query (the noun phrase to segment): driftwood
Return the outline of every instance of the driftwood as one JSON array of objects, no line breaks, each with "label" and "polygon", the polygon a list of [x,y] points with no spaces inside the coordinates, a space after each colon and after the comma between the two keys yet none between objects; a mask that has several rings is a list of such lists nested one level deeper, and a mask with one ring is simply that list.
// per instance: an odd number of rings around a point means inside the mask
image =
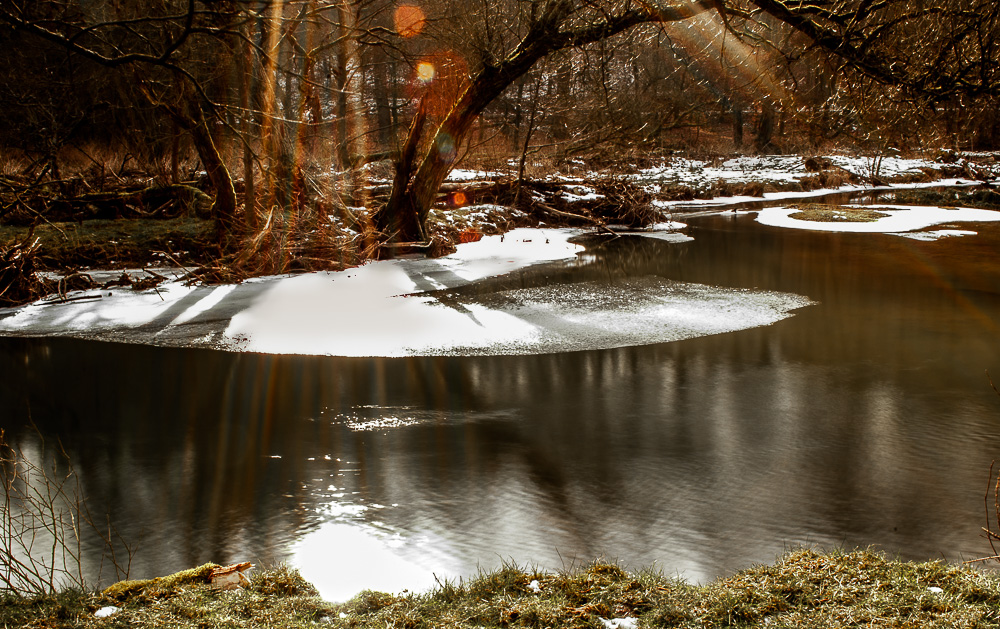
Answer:
[{"label": "driftwood", "polygon": [[243,562],[224,567],[214,568],[209,575],[209,581],[213,589],[224,590],[230,590],[251,585],[249,579],[245,573],[252,569],[253,565],[249,562]]},{"label": "driftwood", "polygon": [[556,209],[548,205],[537,200],[533,200],[532,204],[547,213],[561,219],[566,220],[566,219],[577,220],[589,223],[595,227],[600,231],[606,232],[618,238],[619,234],[607,226],[603,221],[596,217],[572,213]]}]

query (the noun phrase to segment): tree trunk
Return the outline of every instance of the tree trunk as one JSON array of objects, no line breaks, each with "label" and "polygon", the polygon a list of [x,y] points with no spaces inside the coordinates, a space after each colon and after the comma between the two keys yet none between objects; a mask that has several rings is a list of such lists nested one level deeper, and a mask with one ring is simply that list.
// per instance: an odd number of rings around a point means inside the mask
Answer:
[{"label": "tree trunk", "polygon": [[253,151],[250,143],[251,135],[251,129],[255,126],[251,113],[252,105],[250,97],[253,77],[254,57],[254,49],[250,41],[248,33],[248,38],[244,45],[244,52],[242,68],[240,74],[240,94],[241,106],[243,110],[241,118],[241,130],[243,146],[244,194],[244,219],[250,230],[256,230],[256,193],[254,175]]},{"label": "tree trunk", "polygon": [[350,140],[350,119],[349,88],[351,67],[349,61],[353,55],[351,26],[349,22],[350,12],[346,0],[341,0],[337,5],[337,15],[340,26],[339,41],[335,73],[337,91],[336,104],[337,128],[337,153],[341,170],[351,169],[350,157],[351,153]]},{"label": "tree trunk", "polygon": [[[530,70],[539,60],[560,49],[583,46],[609,37],[643,23],[684,20],[717,7],[711,0],[700,0],[670,9],[656,9],[644,6],[571,31],[559,30],[573,14],[571,2],[547,2],[537,21],[533,21],[521,42],[511,54],[497,65],[487,64],[481,69],[458,99],[437,129],[407,191],[383,209],[398,220],[401,229],[396,235],[396,241],[416,241],[425,237],[427,216],[438,190],[452,168],[456,153],[481,112],[511,84]],[[411,128],[409,142],[419,140],[420,128]],[[394,188],[405,185],[396,181]]]},{"label": "tree trunk", "polygon": [[236,197],[232,178],[215,144],[200,104],[196,101],[190,101],[180,107],[167,106],[167,111],[176,123],[190,134],[192,142],[207,173],[215,192],[215,199],[212,206],[212,215],[217,222],[220,236],[232,228],[236,207]]},{"label": "tree trunk", "polygon": [[744,119],[742,106],[737,104],[732,104],[732,111],[733,141],[735,151],[738,151],[742,149],[744,140]]},{"label": "tree trunk", "polygon": [[394,128],[393,124],[392,105],[390,94],[392,74],[389,73],[390,58],[382,47],[376,47],[368,56],[368,61],[372,77],[372,91],[371,96],[375,105],[377,127],[375,135],[378,143],[375,152],[399,149],[397,140],[393,132]]},{"label": "tree trunk", "polygon": [[516,207],[519,201],[524,177],[526,161],[532,135],[535,129],[536,116],[539,108],[539,99],[542,76],[539,76],[535,81],[526,131],[518,163],[518,172],[514,198],[514,206]]},{"label": "tree trunk", "polygon": [[756,152],[760,154],[777,152],[777,148],[773,142],[773,138],[775,130],[775,111],[769,103],[763,102],[761,105],[761,115],[757,124],[754,142]]},{"label": "tree trunk", "polygon": [[[488,66],[479,73],[438,127],[406,193],[386,206],[386,211],[394,215],[404,215],[398,221],[401,228],[397,235],[400,242],[423,240],[426,234],[426,219],[438,189],[451,170],[456,152],[461,145],[476,119],[486,106],[502,93],[505,88],[529,70],[535,62],[551,50],[545,45],[523,47],[520,54],[511,57],[502,67]],[[419,140],[420,129],[412,127],[406,144]]]},{"label": "tree trunk", "polygon": [[232,227],[236,206],[236,196],[233,182],[229,172],[219,152],[216,147],[209,129],[199,107],[198,111],[199,117],[188,130],[192,137],[192,141],[207,172],[210,181],[216,194],[212,207],[212,214],[224,231]]},{"label": "tree trunk", "polygon": [[180,149],[179,145],[180,131],[176,122],[173,122],[171,128],[171,152],[170,156],[171,162],[171,184],[177,184],[180,182],[179,167],[179,153]]},{"label": "tree trunk", "polygon": [[[407,136],[407,141],[396,164],[396,170],[389,200],[385,207],[375,215],[376,228],[387,237],[387,241],[408,241],[425,240],[427,235],[423,225],[417,222],[418,213],[411,207],[403,206],[408,203],[407,189],[413,169],[417,148],[426,119],[426,99],[421,99]],[[397,234],[406,234],[407,238],[397,238]]]}]

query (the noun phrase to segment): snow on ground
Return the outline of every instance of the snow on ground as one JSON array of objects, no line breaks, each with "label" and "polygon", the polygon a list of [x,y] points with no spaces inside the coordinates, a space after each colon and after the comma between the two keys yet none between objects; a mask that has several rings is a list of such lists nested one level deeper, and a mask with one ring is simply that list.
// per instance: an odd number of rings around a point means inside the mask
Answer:
[{"label": "snow on ground", "polygon": [[453,182],[478,180],[483,179],[487,179],[491,177],[496,177],[503,176],[504,173],[462,169],[454,169],[449,174],[446,180]]},{"label": "snow on ground", "polygon": [[[672,158],[655,167],[640,170],[630,178],[653,194],[663,192],[673,186],[686,186],[696,190],[707,190],[720,181],[732,184],[758,182],[764,184],[790,184],[816,173],[807,172],[803,156],[764,155],[736,157],[717,164],[705,161],[685,158]],[[950,164],[926,159],[906,159],[888,156],[880,158],[833,155],[824,158],[840,168],[863,177],[875,177],[888,180],[908,175],[922,175],[924,168],[941,172],[948,166],[962,166],[964,157]],[[804,192],[766,193],[758,197],[725,197],[709,201],[699,200],[670,205],[725,203],[764,199],[771,200],[788,197],[816,196],[833,192],[865,189],[872,186],[846,185],[839,188]],[[918,187],[932,185],[954,185],[973,182],[961,179],[950,179],[931,183],[902,185],[892,187]],[[994,164],[989,168],[993,177],[1000,177],[1000,165]],[[976,168],[981,172],[986,172],[984,166],[980,165]]]},{"label": "snow on ground", "polygon": [[175,282],[139,294],[125,288],[85,293],[96,298],[60,303],[47,301],[0,312],[0,334],[65,336],[153,344],[203,346],[264,353],[369,356],[476,354],[529,354],[605,348],[670,341],[766,325],[791,315],[790,311],[810,304],[806,298],[788,294],[718,288],[651,278],[636,278],[611,284],[589,282],[500,290],[484,294],[435,296],[427,291],[458,288],[487,277],[523,270],[540,262],[573,259],[583,248],[567,241],[581,230],[521,229],[459,246],[457,253],[438,259],[380,261],[344,271],[257,279],[233,286],[188,287]]},{"label": "snow on ground", "polygon": [[[186,286],[175,280],[143,293],[124,288],[70,294],[72,301],[63,303],[51,298],[21,308],[0,310],[0,335],[57,336],[165,345],[196,346],[269,353],[368,356],[547,353],[665,342],[771,324],[811,302],[797,295],[725,289],[644,277],[613,284],[578,283],[494,291],[485,295],[436,295],[432,291],[456,289],[488,277],[521,271],[546,261],[572,260],[582,248],[567,241],[580,230],[523,229],[459,246],[457,253],[438,259],[381,261],[340,272],[254,279],[234,286]],[[804,229],[896,233],[924,241],[976,233],[955,228],[921,231],[936,224],[1000,220],[1000,213],[981,210],[886,206],[865,206],[887,214],[876,222],[808,222],[792,217],[796,209],[784,207],[763,209],[756,220],[767,225]],[[677,182],[696,186],[717,181],[788,181],[806,175],[801,157],[768,156],[735,158],[714,166],[699,161],[678,159],[633,176],[652,192]],[[927,161],[887,158],[877,165],[871,160],[830,159],[842,167],[863,172],[878,166],[883,177],[929,166]],[[691,240],[680,223],[667,222],[633,234],[679,243]],[[752,199],[748,197],[674,203],[653,202],[667,213],[676,206],[733,204]],[[484,221],[505,209],[484,205],[464,209],[463,221]],[[574,199],[595,196],[594,190],[565,177],[564,196]],[[831,192],[824,191],[765,193],[766,200],[805,198]],[[451,180],[467,181],[492,174],[475,171],[453,171]],[[893,188],[962,183],[954,180],[929,184],[897,185]]]},{"label": "snow on ground", "polygon": [[676,158],[659,166],[643,170],[633,176],[634,180],[647,186],[651,192],[659,192],[661,188],[677,185],[687,185],[693,187],[708,185],[720,180],[735,183],[744,183],[753,181],[768,182],[788,182],[795,181],[806,174],[803,159],[798,156],[744,156],[725,161],[718,167],[703,161],[684,158]]},{"label": "snow on ground", "polygon": [[944,179],[930,182],[897,184],[875,187],[856,185],[845,185],[838,188],[824,188],[807,191],[795,191],[765,192],[758,196],[732,196],[716,197],[709,199],[699,199],[676,201],[652,201],[655,205],[668,212],[674,210],[689,210],[693,208],[734,206],[745,203],[762,201],[769,202],[814,198],[839,193],[849,193],[865,191],[883,191],[910,189],[933,188],[946,186],[957,187],[966,187],[981,183],[962,179]]},{"label": "snow on ground", "polygon": [[987,222],[1000,221],[1000,212],[980,209],[889,205],[867,205],[863,206],[846,206],[874,210],[886,215],[874,221],[863,222],[846,220],[831,222],[812,221],[797,219],[793,215],[799,212],[799,208],[791,207],[771,207],[762,209],[758,214],[757,221],[770,226],[820,231],[876,233],[894,233],[921,240],[932,240],[947,236],[976,235],[975,231],[959,230],[941,230],[934,232],[919,232],[925,228],[946,223],[971,222]]},{"label": "snow on ground", "polygon": [[967,230],[959,230],[943,229],[945,230],[926,231],[907,233],[899,233],[900,236],[916,240],[925,241],[933,241],[948,237],[964,236],[971,235],[977,235],[978,232]]}]

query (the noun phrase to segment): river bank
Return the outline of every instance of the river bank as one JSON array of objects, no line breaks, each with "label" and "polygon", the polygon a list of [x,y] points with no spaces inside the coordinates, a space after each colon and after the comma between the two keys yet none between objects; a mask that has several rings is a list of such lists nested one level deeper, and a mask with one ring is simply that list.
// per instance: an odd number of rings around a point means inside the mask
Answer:
[{"label": "river bank", "polygon": [[[417,251],[436,258],[454,251],[456,245],[520,227],[583,227],[609,233],[609,226],[645,227],[700,208],[882,190],[985,183],[1000,179],[1000,166],[994,153],[938,153],[919,158],[826,156],[754,156],[674,157],[596,169],[577,159],[536,178],[516,178],[513,173],[459,168],[452,172],[428,218],[429,242],[379,248],[380,235],[373,232],[372,213],[390,186],[384,172],[374,167],[364,171],[361,196],[373,200],[369,207],[332,206],[323,194],[342,173],[313,173],[314,195],[288,211],[249,217],[222,240],[207,212],[207,180],[203,177],[172,187],[140,173],[119,181],[109,198],[78,194],[80,189],[101,188],[109,183],[88,181],[83,173],[58,187],[29,185],[29,181],[2,180],[0,200],[10,206],[0,218],[0,306],[18,306],[55,293],[63,299],[78,297],[82,291],[122,287],[144,291],[177,277],[198,284],[230,284],[274,274],[348,270],[376,258],[392,257]],[[46,211],[20,206],[30,198]],[[150,196],[166,195],[166,201],[152,203]]]},{"label": "river bank", "polygon": [[[823,552],[800,550],[786,554],[771,565],[756,566],[704,585],[694,585],[650,569],[632,573],[612,564],[597,562],[581,569],[555,574],[508,566],[459,583],[442,583],[432,591],[394,595],[367,591],[344,603],[325,602],[299,574],[282,567],[256,571],[245,588],[219,592],[195,578],[168,587],[110,588],[103,593],[65,592],[52,597],[26,598],[6,597],[0,604],[0,622],[7,626],[62,628],[121,627],[306,627],[325,626],[342,628],[429,627],[593,627],[597,628],[668,627],[996,627],[1000,622],[1000,579],[994,574],[939,562],[900,562],[869,550]],[[117,589],[129,594],[112,596]]]},{"label": "river bank", "polygon": [[[87,270],[88,288],[73,290],[73,276],[58,276],[58,294],[19,308],[0,309],[0,336],[68,336],[82,339],[282,354],[346,356],[413,356],[538,354],[660,343],[772,324],[813,303],[805,296],[765,291],[733,291],[718,287],[643,277],[600,289],[589,282],[564,283],[550,280],[571,267],[585,267],[589,258],[581,241],[594,245],[623,236],[646,236],[681,246],[693,240],[680,220],[681,205],[642,229],[617,225],[594,229],[536,224],[530,228],[507,229],[498,218],[504,208],[492,206],[490,211],[456,210],[450,218],[474,221],[451,227],[476,237],[441,257],[380,260],[338,271],[274,275],[221,284],[195,280],[185,268],[156,266],[127,270]],[[999,219],[1000,195],[991,188],[965,186],[935,189],[893,188],[875,194],[867,205],[818,204],[783,196],[780,205],[750,208],[762,225],[818,231],[889,233],[920,240],[973,235],[977,232],[958,227]],[[533,278],[529,269],[545,263],[547,267]],[[748,209],[731,203],[730,213]],[[470,292],[470,286],[490,286]]]}]

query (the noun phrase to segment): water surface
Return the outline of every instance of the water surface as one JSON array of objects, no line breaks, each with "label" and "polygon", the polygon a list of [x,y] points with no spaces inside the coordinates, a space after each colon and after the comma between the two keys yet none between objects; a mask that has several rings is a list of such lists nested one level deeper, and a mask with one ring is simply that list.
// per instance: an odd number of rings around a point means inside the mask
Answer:
[{"label": "water surface", "polygon": [[[0,339],[0,426],[30,454],[40,450],[29,419],[45,437],[48,453],[60,439],[79,474],[93,512],[108,512],[120,533],[138,546],[133,577],[153,576],[211,561],[292,561],[322,587],[326,577],[372,561],[415,586],[430,576],[465,576],[507,560],[556,569],[602,557],[703,581],[773,558],[792,546],[875,545],[905,558],[961,560],[988,553],[980,533],[989,465],[1000,450],[1000,399],[990,388],[985,371],[1000,375],[1000,228],[977,224],[978,235],[924,243],[892,235],[819,233],[763,227],[746,214],[691,218],[688,244],[626,237],[592,246],[581,261],[494,281],[486,290],[468,289],[456,298],[489,300],[497,289],[579,282],[598,283],[675,280],[721,287],[791,292],[818,302],[771,326],[656,345],[530,356],[361,359],[243,354],[57,339]],[[356,570],[350,588],[380,585]]]}]

